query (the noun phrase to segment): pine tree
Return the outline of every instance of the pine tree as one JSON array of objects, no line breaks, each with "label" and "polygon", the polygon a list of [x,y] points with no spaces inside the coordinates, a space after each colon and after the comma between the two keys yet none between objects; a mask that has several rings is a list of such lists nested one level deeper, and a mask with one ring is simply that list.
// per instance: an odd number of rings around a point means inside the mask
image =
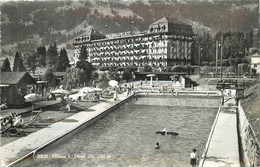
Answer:
[{"label": "pine tree", "polygon": [[47,52],[47,64],[50,65],[50,69],[51,68],[55,71],[57,66],[56,65],[58,61],[58,54],[59,56],[57,49],[56,43],[53,44],[55,45],[50,45]]},{"label": "pine tree", "polygon": [[56,86],[55,83],[55,77],[52,69],[50,65],[47,65],[46,70],[44,76],[44,80],[48,81],[48,85],[52,86],[52,87]]},{"label": "pine tree", "polygon": [[198,45],[196,41],[194,41],[191,46],[191,65],[199,64],[198,61],[198,46],[196,45]]},{"label": "pine tree", "polygon": [[17,51],[15,56],[13,68],[13,71],[17,72],[22,71],[26,71],[25,66],[24,66],[22,57],[21,53],[20,53]]},{"label": "pine tree", "polygon": [[86,47],[84,46],[82,46],[79,57],[80,62],[81,61],[87,61],[88,57],[88,53]]},{"label": "pine tree", "polygon": [[2,72],[7,72],[11,71],[10,63],[8,58],[7,57],[4,61],[2,66],[1,69]]},{"label": "pine tree", "polygon": [[81,49],[80,55],[79,56],[79,60],[76,65],[77,68],[82,69],[83,69],[84,72],[87,76],[83,78],[86,78],[85,82],[89,81],[90,80],[93,69],[93,68],[92,64],[88,62],[88,54],[87,50],[85,46],[84,45]]},{"label": "pine tree", "polygon": [[32,51],[24,55],[24,64],[26,67],[28,71],[30,71],[35,72],[37,65],[37,61],[36,52],[34,51]]},{"label": "pine tree", "polygon": [[38,47],[36,51],[37,62],[38,66],[42,67],[46,67],[46,56],[47,52],[46,54],[46,49],[44,45],[42,47]]},{"label": "pine tree", "polygon": [[129,81],[129,80],[133,79],[133,77],[132,73],[134,70],[135,69],[131,66],[130,66],[126,68],[123,73],[122,79],[127,81],[128,83]]},{"label": "pine tree", "polygon": [[69,62],[70,63],[67,53],[67,52],[65,48],[62,48],[60,51],[59,61],[58,62],[57,67],[57,71],[61,71],[65,72],[67,67],[71,67],[70,66]]}]

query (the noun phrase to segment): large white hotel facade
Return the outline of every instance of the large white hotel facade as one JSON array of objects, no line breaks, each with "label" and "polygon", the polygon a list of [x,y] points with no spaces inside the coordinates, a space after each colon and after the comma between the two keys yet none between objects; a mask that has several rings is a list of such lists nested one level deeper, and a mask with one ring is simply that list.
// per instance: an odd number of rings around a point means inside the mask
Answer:
[{"label": "large white hotel facade", "polygon": [[156,67],[180,65],[190,65],[191,61],[191,46],[195,35],[191,26],[183,23],[170,17],[163,17],[163,18],[149,25],[148,30],[142,33],[138,31],[131,31],[104,35],[90,28],[86,34],[73,40],[73,44],[75,49],[75,61],[78,61],[79,54],[82,46],[86,46],[89,54],[89,61],[96,66],[117,66],[121,67],[130,66],[135,66],[140,67],[146,65]]}]

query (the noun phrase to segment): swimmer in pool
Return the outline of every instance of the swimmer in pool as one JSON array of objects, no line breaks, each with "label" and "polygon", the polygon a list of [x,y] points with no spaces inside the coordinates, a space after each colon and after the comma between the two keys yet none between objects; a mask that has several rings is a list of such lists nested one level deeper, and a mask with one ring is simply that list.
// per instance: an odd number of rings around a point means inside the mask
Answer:
[{"label": "swimmer in pool", "polygon": [[165,127],[162,131],[164,134],[165,136],[167,133],[167,129]]},{"label": "swimmer in pool", "polygon": [[157,142],[155,148],[156,149],[160,149],[160,145],[159,142]]}]

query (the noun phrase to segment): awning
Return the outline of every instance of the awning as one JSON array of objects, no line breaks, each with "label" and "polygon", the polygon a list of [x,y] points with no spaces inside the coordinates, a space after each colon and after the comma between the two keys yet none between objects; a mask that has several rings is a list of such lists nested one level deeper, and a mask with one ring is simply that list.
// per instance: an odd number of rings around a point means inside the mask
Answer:
[{"label": "awning", "polygon": [[150,74],[146,75],[146,77],[153,77],[157,75],[154,74]]},{"label": "awning", "polygon": [[38,84],[48,83],[48,81],[36,81],[37,85]]},{"label": "awning", "polygon": [[0,87],[9,87],[9,85],[4,84],[0,84]]}]

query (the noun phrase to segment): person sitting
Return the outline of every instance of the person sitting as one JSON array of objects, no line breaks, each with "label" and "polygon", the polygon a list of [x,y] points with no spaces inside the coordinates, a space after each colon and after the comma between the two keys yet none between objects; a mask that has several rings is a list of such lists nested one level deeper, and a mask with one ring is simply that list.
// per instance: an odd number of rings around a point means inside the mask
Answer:
[{"label": "person sitting", "polygon": [[7,125],[7,121],[6,118],[3,118],[3,120],[1,120],[1,126],[6,126]]},{"label": "person sitting", "polygon": [[160,145],[159,142],[157,142],[155,148],[156,149],[160,149]]}]

